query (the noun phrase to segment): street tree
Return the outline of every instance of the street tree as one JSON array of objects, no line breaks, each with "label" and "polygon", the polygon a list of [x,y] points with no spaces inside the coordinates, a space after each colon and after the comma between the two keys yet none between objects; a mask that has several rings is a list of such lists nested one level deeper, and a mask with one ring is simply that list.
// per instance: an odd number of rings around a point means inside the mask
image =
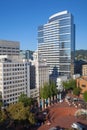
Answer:
[{"label": "street tree", "polygon": [[49,89],[50,87],[50,96],[54,96],[57,95],[58,91],[55,83],[51,81],[50,84]]},{"label": "street tree", "polygon": [[47,99],[49,97],[50,93],[49,88],[49,84],[47,83],[45,83],[43,87],[40,88],[40,97],[44,99]]},{"label": "street tree", "polygon": [[86,90],[83,94],[83,99],[84,97],[85,102],[87,102],[87,92]]},{"label": "street tree", "polygon": [[7,109],[8,114],[9,112],[9,116],[12,120],[17,121],[19,122],[24,121],[24,122],[28,120],[30,124],[34,124],[35,123],[34,116],[30,111],[30,109],[27,105],[27,107],[24,107],[24,104],[21,102],[17,102],[19,103],[12,104],[11,103]]},{"label": "street tree", "polygon": [[71,90],[75,90],[73,89],[76,88],[76,80],[70,79],[70,80],[63,82],[64,89],[67,91]]},{"label": "street tree", "polygon": [[43,87],[40,88],[40,97],[44,99],[50,98],[52,96],[57,95],[57,89],[55,83],[51,82],[50,83],[50,84],[45,83]]},{"label": "street tree", "polygon": [[26,108],[26,106],[30,106],[33,105],[34,101],[32,98],[27,97],[27,95],[25,94],[21,94],[18,99],[18,102],[22,102]]},{"label": "street tree", "polygon": [[79,96],[81,91],[82,90],[78,87],[77,87],[73,89],[73,94],[77,96]]}]

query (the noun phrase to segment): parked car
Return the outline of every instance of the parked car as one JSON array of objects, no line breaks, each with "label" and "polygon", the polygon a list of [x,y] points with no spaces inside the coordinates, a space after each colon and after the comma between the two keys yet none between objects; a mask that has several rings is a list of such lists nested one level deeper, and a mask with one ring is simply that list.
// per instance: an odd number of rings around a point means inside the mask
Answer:
[{"label": "parked car", "polygon": [[79,130],[85,130],[85,126],[82,124],[78,122],[74,123],[70,126],[73,128]]},{"label": "parked car", "polygon": [[58,130],[58,128],[56,127],[52,127],[48,130]]}]

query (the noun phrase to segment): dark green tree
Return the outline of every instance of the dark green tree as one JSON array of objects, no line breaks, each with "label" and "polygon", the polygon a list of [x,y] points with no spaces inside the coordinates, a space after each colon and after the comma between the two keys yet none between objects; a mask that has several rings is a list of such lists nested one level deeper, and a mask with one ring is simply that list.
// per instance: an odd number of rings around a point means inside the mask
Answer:
[{"label": "dark green tree", "polygon": [[57,89],[55,83],[51,82],[50,83],[50,84],[45,83],[43,87],[40,88],[40,97],[44,99],[51,98],[49,97],[53,96],[57,94]]},{"label": "dark green tree", "polygon": [[[83,94],[83,96],[85,103],[85,109],[87,109],[87,92],[86,90]],[[87,120],[87,115],[86,118]]]},{"label": "dark green tree", "polygon": [[84,97],[85,102],[87,102],[87,92],[86,90],[83,94],[83,99]]},{"label": "dark green tree", "polygon": [[57,95],[58,91],[55,83],[51,81],[49,86],[50,90],[50,96],[52,96]]},{"label": "dark green tree", "polygon": [[0,123],[2,123],[7,120],[7,116],[5,112],[2,110],[0,110]]},{"label": "dark green tree", "polygon": [[34,102],[35,101],[31,98],[27,97],[27,95],[25,94],[21,94],[18,99],[18,102],[22,102],[26,108],[26,106],[31,106]]},{"label": "dark green tree", "polygon": [[64,89],[67,91],[71,90],[75,90],[73,89],[76,88],[76,80],[71,79],[65,82],[63,82]]},{"label": "dark green tree", "polygon": [[78,87],[76,87],[75,89],[74,87],[73,93],[74,95],[79,96],[81,91],[82,90]]},{"label": "dark green tree", "polygon": [[0,110],[3,105],[2,100],[2,96],[0,94]]},{"label": "dark green tree", "polygon": [[45,83],[43,87],[40,88],[40,97],[44,99],[47,99],[49,97],[50,93],[49,88],[49,84]]},{"label": "dark green tree", "polygon": [[3,105],[2,101],[0,101],[0,110]]}]

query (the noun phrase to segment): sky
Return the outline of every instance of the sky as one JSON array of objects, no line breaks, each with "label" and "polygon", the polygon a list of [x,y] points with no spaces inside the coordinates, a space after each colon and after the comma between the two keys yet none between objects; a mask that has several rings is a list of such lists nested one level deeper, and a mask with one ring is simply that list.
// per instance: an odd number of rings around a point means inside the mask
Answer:
[{"label": "sky", "polygon": [[76,32],[75,36],[76,38],[75,42],[77,51],[79,49],[87,49],[87,0],[0,0],[0,40],[6,40],[15,41],[19,41],[20,43],[20,49],[25,50],[31,50],[35,51],[37,48],[38,43],[37,38],[37,30],[38,26],[45,24],[46,24],[50,16],[58,12],[66,10],[73,14],[74,18],[74,22],[76,27]]}]

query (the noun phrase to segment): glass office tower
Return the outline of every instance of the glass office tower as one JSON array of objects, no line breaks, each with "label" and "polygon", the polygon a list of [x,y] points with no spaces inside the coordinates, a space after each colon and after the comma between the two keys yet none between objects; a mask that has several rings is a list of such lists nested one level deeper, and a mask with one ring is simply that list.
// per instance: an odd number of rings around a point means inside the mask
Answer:
[{"label": "glass office tower", "polygon": [[75,44],[75,28],[72,14],[71,13],[67,11],[63,11],[55,14],[50,17],[49,18],[48,23],[38,27],[38,56],[39,60],[41,59],[45,59],[50,67],[49,72],[50,76],[56,78],[59,76],[65,76],[65,75],[69,77],[70,75],[71,77],[71,67],[74,62],[74,58]]}]

